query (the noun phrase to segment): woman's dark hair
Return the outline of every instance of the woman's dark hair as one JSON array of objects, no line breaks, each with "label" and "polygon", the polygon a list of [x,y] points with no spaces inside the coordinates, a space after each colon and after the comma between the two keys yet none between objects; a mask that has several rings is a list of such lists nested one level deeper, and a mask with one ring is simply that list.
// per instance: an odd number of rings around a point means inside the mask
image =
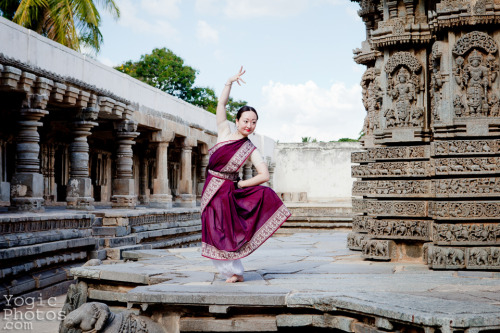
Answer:
[{"label": "woman's dark hair", "polygon": [[242,106],[238,111],[236,115],[236,120],[239,120],[243,112],[250,111],[254,112],[256,115],[258,121],[258,116],[257,112],[254,107],[248,106]]}]

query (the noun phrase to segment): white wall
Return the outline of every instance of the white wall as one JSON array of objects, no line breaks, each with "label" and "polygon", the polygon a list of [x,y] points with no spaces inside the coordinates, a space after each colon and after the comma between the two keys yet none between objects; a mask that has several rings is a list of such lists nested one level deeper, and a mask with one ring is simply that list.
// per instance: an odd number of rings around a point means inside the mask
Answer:
[{"label": "white wall", "polygon": [[352,185],[354,180],[351,176],[351,152],[361,150],[361,144],[357,142],[319,142],[317,143],[278,143],[275,147],[275,157],[276,165],[274,173],[274,181],[273,186],[276,192],[307,192],[308,201],[313,202],[329,202],[351,197]]}]

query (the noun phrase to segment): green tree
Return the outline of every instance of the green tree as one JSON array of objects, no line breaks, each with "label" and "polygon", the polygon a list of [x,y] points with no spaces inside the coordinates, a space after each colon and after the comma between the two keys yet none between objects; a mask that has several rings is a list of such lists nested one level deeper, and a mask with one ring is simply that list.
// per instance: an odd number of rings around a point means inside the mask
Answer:
[{"label": "green tree", "polygon": [[96,3],[112,14],[115,18],[119,18],[120,12],[114,0],[4,0],[0,0],[0,12],[2,16],[22,26],[35,31],[40,34],[75,50],[79,51],[83,48],[89,48],[97,54],[103,41],[103,37],[99,29],[101,22],[101,16],[97,8]]},{"label": "green tree", "polygon": [[[195,79],[199,71],[185,64],[183,59],[175,54],[170,50],[166,48],[155,49],[149,54],[142,55],[139,61],[132,61],[130,60],[119,66],[114,68],[118,70],[185,101],[201,107],[210,112],[215,114],[218,100],[214,90],[208,87],[198,87],[194,86]],[[236,100],[229,98],[227,109],[228,120],[233,120],[238,110],[241,106],[246,105],[246,101]]]}]

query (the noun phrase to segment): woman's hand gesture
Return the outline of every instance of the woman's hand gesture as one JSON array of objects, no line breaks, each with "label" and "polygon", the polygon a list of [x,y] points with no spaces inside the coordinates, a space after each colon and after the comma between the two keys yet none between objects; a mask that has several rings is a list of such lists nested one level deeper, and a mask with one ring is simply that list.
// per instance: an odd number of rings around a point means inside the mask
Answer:
[{"label": "woman's hand gesture", "polygon": [[247,83],[240,77],[246,72],[243,68],[243,66],[242,65],[239,71],[236,75],[233,76],[228,79],[228,85],[233,84],[231,83],[236,82],[241,86],[240,81],[244,83]]}]

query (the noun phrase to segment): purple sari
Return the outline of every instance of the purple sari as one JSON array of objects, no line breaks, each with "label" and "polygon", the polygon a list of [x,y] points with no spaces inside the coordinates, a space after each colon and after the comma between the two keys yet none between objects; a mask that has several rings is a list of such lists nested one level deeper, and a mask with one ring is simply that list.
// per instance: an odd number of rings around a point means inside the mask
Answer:
[{"label": "purple sari", "polygon": [[240,189],[236,189],[234,183],[238,178],[238,170],[256,148],[248,138],[220,142],[209,150],[210,159],[207,169],[207,176],[202,195],[201,204],[202,236],[202,256],[218,260],[234,260],[248,256],[267,240],[289,217],[291,213],[272,189],[264,186],[253,186]]}]

